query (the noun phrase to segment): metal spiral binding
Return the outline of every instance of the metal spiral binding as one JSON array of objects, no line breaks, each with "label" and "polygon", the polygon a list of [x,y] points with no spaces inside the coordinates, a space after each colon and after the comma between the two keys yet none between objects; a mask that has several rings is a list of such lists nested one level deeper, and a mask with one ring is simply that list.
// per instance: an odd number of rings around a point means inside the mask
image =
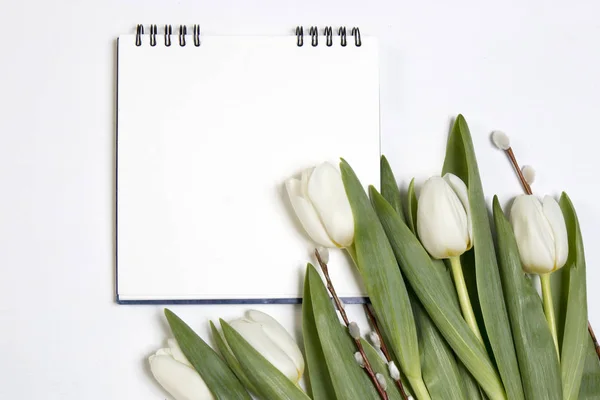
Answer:
[{"label": "metal spiral binding", "polygon": [[362,45],[362,41],[360,31],[358,27],[353,27],[351,33],[355,40],[355,44],[358,48],[359,47]]},{"label": "metal spiral binding", "polygon": [[326,38],[326,45],[329,47],[331,47],[333,43],[333,31],[331,26],[325,27],[324,34]]},{"label": "metal spiral binding", "polygon": [[312,26],[309,30],[309,33],[311,37],[311,45],[314,47],[318,46],[318,29],[316,26]]},{"label": "metal spiral binding", "polygon": [[[311,37],[311,45],[314,47],[318,46],[319,40],[319,31],[317,26],[311,26],[309,29],[309,34]],[[324,28],[323,33],[325,37],[325,43],[330,48],[333,44],[333,37],[334,33],[331,25]],[[337,31],[338,35],[340,38],[340,45],[346,48],[348,41],[347,27],[339,27]],[[354,39],[354,43],[356,47],[360,47],[362,44],[362,40],[359,27],[353,27],[351,30],[351,35]],[[302,47],[304,44],[304,28],[301,26],[297,26],[296,29],[295,34],[297,38],[296,43],[298,47]]]},{"label": "metal spiral binding", "polygon": [[297,45],[298,47],[302,47],[303,45],[303,40],[304,32],[303,27],[299,26],[297,26],[296,29],[296,33],[295,33],[297,37]]},{"label": "metal spiral binding", "polygon": [[172,31],[172,26],[170,25],[165,25],[165,34],[164,32],[165,45],[166,47],[170,47],[172,43],[171,39]]},{"label": "metal spiral binding", "polygon": [[181,47],[184,47],[186,45],[186,41],[185,37],[187,34],[187,27],[184,25],[180,25],[179,28],[179,43]]},{"label": "metal spiral binding", "polygon": [[143,25],[138,24],[136,27],[136,46],[141,46],[142,42],[141,38],[144,33],[144,29]]},{"label": "metal spiral binding", "polygon": [[150,25],[150,44],[152,47],[156,46],[156,36],[158,31],[157,26],[157,25],[153,24],[155,25]]},{"label": "metal spiral binding", "polygon": [[[149,37],[149,42],[150,46],[155,47],[157,43],[158,28],[156,24],[152,24],[148,27],[150,28]],[[187,45],[186,37],[188,33],[186,25],[179,25],[179,29],[178,36],[179,44],[182,48]],[[164,25],[164,43],[167,48],[173,43],[171,37],[173,33],[172,25]],[[138,24],[136,27],[136,34],[135,43],[138,47],[142,45],[143,36],[145,32],[143,24]],[[193,27],[193,38],[194,46],[199,47],[201,43],[200,38],[200,25],[196,24]]]},{"label": "metal spiral binding", "polygon": [[347,45],[347,35],[346,28],[344,27],[340,27],[338,30],[338,34],[341,38],[341,46],[344,47]]}]

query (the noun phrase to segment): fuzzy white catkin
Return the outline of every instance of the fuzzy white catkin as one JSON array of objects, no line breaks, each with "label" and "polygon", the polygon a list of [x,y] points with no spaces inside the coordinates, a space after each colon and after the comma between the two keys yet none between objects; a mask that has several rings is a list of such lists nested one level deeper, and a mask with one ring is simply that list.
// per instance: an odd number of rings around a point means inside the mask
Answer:
[{"label": "fuzzy white catkin", "polygon": [[323,263],[328,264],[329,260],[329,249],[325,247],[319,247],[318,246],[317,251],[319,254]]},{"label": "fuzzy white catkin", "polygon": [[377,373],[376,376],[376,378],[383,390],[386,391],[387,389],[387,382],[385,378],[381,373]]},{"label": "fuzzy white catkin", "polygon": [[491,137],[492,135],[492,140],[495,146],[500,149],[502,150],[506,150],[510,148],[510,140],[509,138],[504,132],[500,131],[493,131]]},{"label": "fuzzy white catkin", "polygon": [[361,353],[357,351],[357,352],[354,353],[354,357],[356,361],[362,369],[365,365],[364,359]]},{"label": "fuzzy white catkin", "polygon": [[360,329],[357,323],[353,321],[351,322],[350,322],[348,327],[349,329],[349,333],[352,338],[356,340],[360,339],[361,335]]},{"label": "fuzzy white catkin", "polygon": [[523,176],[528,184],[530,185],[534,183],[536,177],[536,173],[535,169],[531,166],[530,165],[526,165],[522,167],[522,172]]},{"label": "fuzzy white catkin", "polygon": [[400,373],[397,367],[394,362],[395,361],[391,361],[388,363],[388,367],[391,378],[396,381],[400,379]]},{"label": "fuzzy white catkin", "polygon": [[369,333],[369,339],[373,346],[377,349],[381,348],[381,341],[379,335],[374,331],[373,331]]}]

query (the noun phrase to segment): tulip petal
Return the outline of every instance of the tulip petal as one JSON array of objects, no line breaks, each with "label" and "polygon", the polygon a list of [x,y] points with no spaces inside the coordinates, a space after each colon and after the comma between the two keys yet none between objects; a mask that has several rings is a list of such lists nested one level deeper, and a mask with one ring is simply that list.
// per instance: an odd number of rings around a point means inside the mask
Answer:
[{"label": "tulip petal", "polygon": [[341,175],[337,168],[329,163],[322,163],[313,171],[308,183],[308,195],[311,202],[317,212],[324,227],[332,241],[336,243],[341,247],[347,247],[352,244],[354,236],[354,220],[352,212],[342,180]]},{"label": "tulip petal", "polygon": [[229,325],[236,331],[259,353],[276,368],[293,382],[299,381],[299,373],[293,360],[279,347],[273,341],[264,331],[262,324],[256,323],[246,318],[241,318],[230,322]]},{"label": "tulip petal", "polygon": [[545,196],[543,200],[543,211],[552,229],[555,247],[555,262],[554,269],[562,268],[566,263],[568,256],[568,237],[566,225],[564,217],[558,202],[552,196]]},{"label": "tulip petal", "polygon": [[467,215],[464,207],[456,194],[445,180],[440,177],[432,177],[426,181],[421,191],[417,212],[417,229],[420,240],[432,257],[442,259],[460,255],[466,251],[470,242]]},{"label": "tulip petal", "polygon": [[467,223],[469,240],[469,244],[467,250],[472,247],[472,229],[471,210],[468,195],[468,190],[466,184],[457,176],[451,173],[446,173],[443,178],[450,186],[458,197],[462,204],[465,210],[467,217]]},{"label": "tulip petal", "polygon": [[189,362],[183,353],[176,339],[172,338],[171,337],[168,341],[169,349],[172,356],[175,360],[188,366],[191,368],[193,368],[192,364]]},{"label": "tulip petal", "polygon": [[273,342],[277,346],[289,356],[294,363],[298,372],[298,379],[303,375],[305,364],[303,356],[297,344],[287,330],[276,320],[268,314],[255,310],[249,310],[246,314],[247,318],[261,325],[265,333]]},{"label": "tulip petal", "polygon": [[550,272],[554,269],[555,251],[554,239],[551,226],[543,211],[540,201],[532,195],[521,195],[515,198],[511,207],[510,217],[524,270],[529,273],[541,274]]},{"label": "tulip petal", "polygon": [[290,179],[285,182],[285,186],[292,206],[303,227],[311,239],[320,245],[327,247],[337,247],[331,240],[321,222],[317,213],[309,201],[302,197],[302,184],[300,180],[296,179]]},{"label": "tulip petal", "polygon": [[210,391],[198,373],[193,369],[169,356],[163,355],[154,355],[149,358],[151,371],[155,378],[166,391],[176,400],[213,400],[214,398]]}]

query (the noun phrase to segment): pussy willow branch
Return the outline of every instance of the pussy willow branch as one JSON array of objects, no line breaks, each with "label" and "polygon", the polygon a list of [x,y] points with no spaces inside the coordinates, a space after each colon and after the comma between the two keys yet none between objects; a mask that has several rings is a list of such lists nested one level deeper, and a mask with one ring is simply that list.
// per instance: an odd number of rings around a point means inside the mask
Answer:
[{"label": "pussy willow branch", "polygon": [[[533,194],[532,190],[530,186],[524,177],[514,154],[511,146],[505,151],[508,156],[520,180],[525,192],[529,195]],[[588,331],[591,338],[593,342],[598,358],[600,359],[600,345],[597,340],[591,324],[588,319]]]},{"label": "pussy willow branch", "polygon": [[[315,254],[318,262],[325,276],[327,287],[333,298],[337,308],[340,313],[345,324],[348,328],[350,323],[346,313],[342,305],[341,301],[337,295],[330,278],[328,271],[328,267],[326,263],[324,263],[317,249],[315,249]],[[375,386],[382,400],[388,400],[388,395],[379,382],[373,369],[367,357],[360,339],[353,339],[364,361],[364,368]]]},{"label": "pussy willow branch", "polygon": [[[386,345],[380,330],[375,316],[373,311],[369,305],[370,304],[365,304],[364,307],[366,311],[369,320],[380,340],[381,345],[380,348],[384,355],[389,364],[392,360],[390,353]],[[405,391],[402,383],[400,379],[396,379],[395,382],[404,400],[408,400],[408,397]]]}]

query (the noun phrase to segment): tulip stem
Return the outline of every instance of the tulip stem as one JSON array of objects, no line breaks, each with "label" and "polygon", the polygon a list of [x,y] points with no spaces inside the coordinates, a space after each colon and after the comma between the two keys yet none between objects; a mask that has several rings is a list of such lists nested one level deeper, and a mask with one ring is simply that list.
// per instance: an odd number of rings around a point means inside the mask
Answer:
[{"label": "tulip stem", "polygon": [[550,273],[545,274],[540,274],[541,284],[542,288],[543,306],[545,314],[554,342],[557,354],[560,360],[560,353],[558,343],[557,331],[556,327],[556,323],[552,298],[551,289]]},{"label": "tulip stem", "polygon": [[470,300],[465,281],[460,260],[460,256],[456,256],[454,257],[450,257],[450,261],[455,285],[459,300],[463,316],[465,320],[473,332],[483,344],[483,339],[479,329],[477,323]]}]

